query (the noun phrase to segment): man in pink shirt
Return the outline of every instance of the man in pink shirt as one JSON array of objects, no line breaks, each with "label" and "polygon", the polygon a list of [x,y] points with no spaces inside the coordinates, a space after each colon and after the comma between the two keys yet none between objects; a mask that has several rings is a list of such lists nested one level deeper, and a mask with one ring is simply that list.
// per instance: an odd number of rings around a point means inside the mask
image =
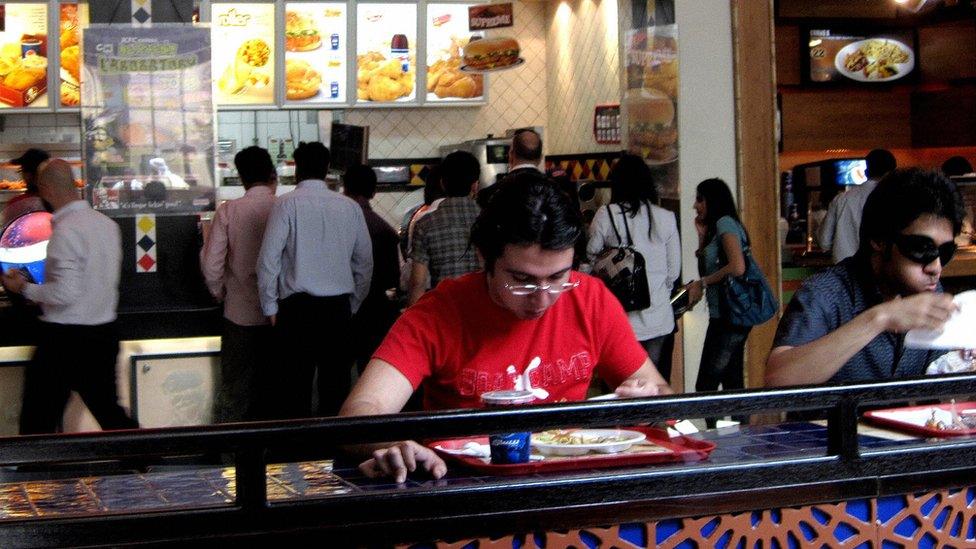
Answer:
[{"label": "man in pink shirt", "polygon": [[221,378],[215,401],[214,418],[215,423],[258,420],[267,417],[258,402],[262,376],[268,373],[259,371],[268,365],[272,338],[271,326],[262,311],[258,296],[256,265],[268,217],[273,206],[277,181],[275,168],[269,153],[263,148],[253,146],[241,150],[235,157],[235,165],[246,192],[243,197],[223,203],[217,208],[208,237],[201,252],[201,265],[206,283],[213,296],[224,303],[224,321],[221,349]]}]

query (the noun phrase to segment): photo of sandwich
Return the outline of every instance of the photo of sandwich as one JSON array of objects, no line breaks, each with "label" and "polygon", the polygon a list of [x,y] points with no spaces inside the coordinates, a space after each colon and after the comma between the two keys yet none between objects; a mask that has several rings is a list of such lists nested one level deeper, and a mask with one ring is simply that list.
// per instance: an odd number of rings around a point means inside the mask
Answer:
[{"label": "photo of sandwich", "polygon": [[663,91],[653,88],[628,90],[625,97],[627,124],[630,150],[643,158],[650,164],[664,164],[672,162],[677,158],[677,144],[678,132],[675,122],[675,107],[671,98]]},{"label": "photo of sandwich", "polygon": [[464,48],[464,64],[460,69],[469,72],[485,72],[512,68],[524,62],[519,56],[520,52],[520,46],[514,38],[506,37],[490,38],[472,39]]},{"label": "photo of sandwich", "polygon": [[314,20],[312,16],[305,12],[293,11],[286,11],[286,20],[285,45],[287,51],[309,51],[317,49],[321,46],[321,36]]}]

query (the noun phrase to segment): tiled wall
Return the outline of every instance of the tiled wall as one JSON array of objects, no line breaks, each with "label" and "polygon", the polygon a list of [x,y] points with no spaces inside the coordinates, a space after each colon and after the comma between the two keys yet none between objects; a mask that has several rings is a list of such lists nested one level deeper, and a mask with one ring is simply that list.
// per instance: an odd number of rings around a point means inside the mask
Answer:
[{"label": "tiled wall", "polygon": [[546,65],[548,88],[549,125],[547,129],[548,144],[547,153],[557,155],[616,151],[622,149],[620,144],[604,145],[597,144],[593,136],[593,118],[595,105],[607,103],[620,103],[620,74],[618,47],[618,13],[616,0],[564,0],[558,3],[550,3],[547,14],[548,30]]},{"label": "tiled wall", "polygon": [[81,135],[80,124],[80,118],[77,113],[53,114],[0,114],[3,120],[2,130],[0,130],[0,144],[45,143],[75,143],[80,144]]},{"label": "tiled wall", "polygon": [[546,4],[537,2],[514,2],[515,27],[493,31],[499,35],[512,35],[518,39],[525,63],[517,68],[491,74],[489,78],[489,102],[486,106],[463,108],[388,109],[346,110],[345,123],[370,126],[370,159],[439,157],[439,146],[484,137],[488,134],[503,135],[506,129],[527,126],[546,126],[548,122],[546,52]]},{"label": "tiled wall", "polygon": [[[291,138],[296,145],[300,141],[319,141],[319,132],[316,111],[278,110],[276,111],[227,111],[218,113],[218,139],[235,139],[238,149],[253,145],[267,148],[269,139],[274,138],[280,139]],[[273,156],[278,151],[271,151]]]}]

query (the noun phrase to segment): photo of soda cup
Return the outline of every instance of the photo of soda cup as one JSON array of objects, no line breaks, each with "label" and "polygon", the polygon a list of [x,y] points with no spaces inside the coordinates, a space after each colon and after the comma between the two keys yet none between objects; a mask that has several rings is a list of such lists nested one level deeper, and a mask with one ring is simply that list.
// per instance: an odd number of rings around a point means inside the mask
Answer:
[{"label": "photo of soda cup", "polygon": [[[517,432],[515,433],[494,434],[489,436],[490,458],[492,464],[508,464],[527,463],[530,458],[531,446],[530,442],[531,432]],[[531,391],[510,391],[495,391],[483,393],[481,397],[482,403],[489,408],[507,407],[530,404],[537,399]]]},{"label": "photo of soda cup", "polygon": [[22,57],[27,57],[30,55],[41,55],[41,41],[38,39],[23,39],[21,42],[21,51]]},{"label": "photo of soda cup", "polygon": [[332,50],[338,50],[339,48],[339,34],[337,33],[332,33],[330,39],[330,45]]},{"label": "photo of soda cup", "polygon": [[333,98],[337,98],[339,95],[339,85],[338,81],[332,81],[330,84],[330,97]]}]

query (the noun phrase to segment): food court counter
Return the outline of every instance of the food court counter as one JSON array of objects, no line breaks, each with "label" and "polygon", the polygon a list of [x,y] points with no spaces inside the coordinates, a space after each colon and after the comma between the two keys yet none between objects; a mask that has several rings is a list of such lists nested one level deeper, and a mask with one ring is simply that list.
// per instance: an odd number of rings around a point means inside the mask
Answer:
[{"label": "food court counter", "polygon": [[[237,467],[148,465],[148,471],[108,476],[89,472],[69,478],[31,480],[29,472],[3,470],[0,488],[0,544],[5,547],[153,542],[210,544],[237,539],[281,543],[325,543],[332,546],[383,545],[461,547],[479,539],[480,547],[547,546],[679,546],[683,541],[698,546],[734,546],[743,538],[749,546],[825,546],[876,544],[972,546],[976,541],[974,512],[976,437],[920,438],[858,427],[859,406],[972,394],[976,374],[872,384],[672,396],[601,403],[575,403],[496,410],[317,420],[157,430],[127,433],[0,439],[0,463],[44,469],[38,462],[89,461],[121,456],[136,464],[142,455],[234,454]],[[337,445],[405,438],[444,438],[520,429],[536,431],[570,425],[598,426],[643,424],[673,417],[692,417],[827,408],[829,421],[734,428],[688,436],[699,443],[715,446],[706,459],[605,469],[583,469],[506,476],[455,468],[442,481],[414,476],[401,485],[366,479],[349,463],[333,462]],[[269,450],[282,465],[266,465]]]}]

